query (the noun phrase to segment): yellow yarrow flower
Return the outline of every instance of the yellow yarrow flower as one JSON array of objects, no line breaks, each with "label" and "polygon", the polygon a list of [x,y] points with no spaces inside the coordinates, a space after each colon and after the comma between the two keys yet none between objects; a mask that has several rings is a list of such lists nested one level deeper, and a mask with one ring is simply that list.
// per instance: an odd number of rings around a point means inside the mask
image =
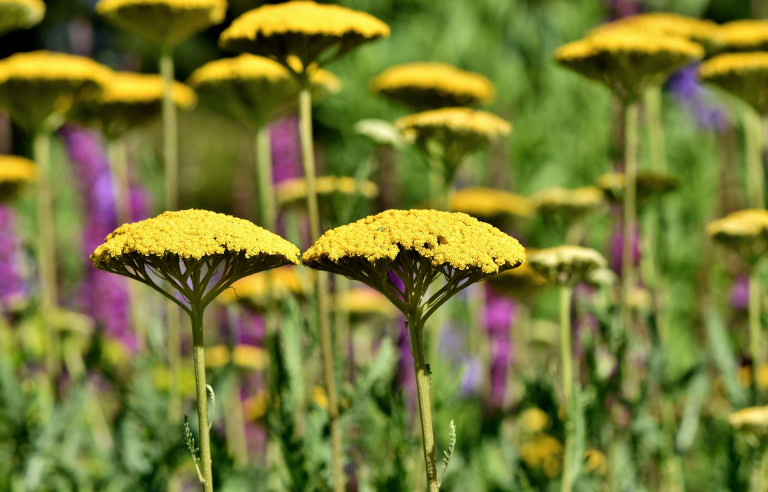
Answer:
[{"label": "yellow yarrow flower", "polygon": [[[86,124],[101,125],[103,131],[109,138],[115,138],[136,127],[143,125],[160,115],[163,95],[163,80],[159,75],[128,72],[115,72],[98,97],[76,104],[71,117]],[[172,88],[172,98],[179,109],[192,109],[198,101],[195,92],[185,84],[174,82]]]},{"label": "yellow yarrow flower", "polygon": [[227,5],[226,0],[99,0],[96,6],[96,11],[118,27],[135,33],[155,43],[171,48],[195,34],[223,21],[225,16]]},{"label": "yellow yarrow flower", "polygon": [[246,399],[243,403],[245,408],[244,409],[245,417],[250,421],[255,421],[260,419],[266,415],[270,405],[270,401],[269,396],[265,390],[259,390],[255,395]]},{"label": "yellow yarrow flower", "polygon": [[758,19],[744,19],[725,23],[719,27],[718,32],[717,40],[722,50],[728,52],[758,52],[768,50],[768,20]]},{"label": "yellow yarrow flower", "polygon": [[[492,276],[489,280],[492,287],[504,294],[523,302],[527,302],[533,297],[540,293],[541,289],[549,284],[547,277],[545,277],[533,268],[527,260],[520,267],[510,270],[505,271],[497,275]],[[536,252],[536,250],[529,248],[526,249],[527,257]]]},{"label": "yellow yarrow flower", "polygon": [[39,23],[44,17],[46,10],[46,6],[42,0],[0,0],[0,34],[20,29],[27,29]]},{"label": "yellow yarrow flower", "polygon": [[602,25],[592,30],[589,34],[593,35],[611,31],[615,29],[636,29],[647,30],[662,35],[676,36],[688,39],[705,47],[708,52],[714,50],[719,44],[720,28],[716,23],[710,20],[691,17],[669,12],[650,12],[621,18]]},{"label": "yellow yarrow flower", "polygon": [[231,363],[238,368],[252,370],[256,371],[265,369],[268,365],[269,357],[266,351],[262,348],[250,345],[237,345],[232,348],[220,344],[206,349],[205,367],[210,368],[216,368],[223,367]]},{"label": "yellow yarrow flower", "polygon": [[[240,121],[259,127],[293,110],[300,88],[298,83],[287,68],[273,60],[264,57],[247,54],[243,54],[236,57],[212,61],[197,69],[190,77],[188,83],[199,92],[202,99],[208,102],[211,107],[215,108]],[[311,73],[310,80],[313,100],[318,100],[325,96],[338,92],[341,88],[341,81],[330,72],[320,69]]]},{"label": "yellow yarrow flower", "polygon": [[555,58],[558,63],[588,78],[601,82],[611,89],[617,97],[627,100],[635,100],[650,87],[662,84],[670,74],[687,64],[700,59],[704,56],[704,49],[699,45],[683,38],[668,36],[661,36],[655,32],[630,28],[628,29],[615,29],[590,36],[561,46],[555,53]]},{"label": "yellow yarrow flower", "polygon": [[748,407],[737,411],[730,414],[728,418],[728,422],[734,429],[752,432],[761,436],[768,436],[768,406],[759,406],[757,407]]},{"label": "yellow yarrow flower", "polygon": [[45,51],[36,51],[15,54],[0,61],[0,107],[8,112],[12,119],[28,130],[38,129],[50,117],[56,113],[62,114],[68,111],[76,100],[97,97],[112,75],[112,70],[86,57]]},{"label": "yellow yarrow flower", "polygon": [[447,63],[435,62],[416,62],[392,66],[370,81],[370,90],[417,109],[433,109],[445,107],[484,105],[490,104],[496,96],[495,87],[488,78],[481,74],[462,70]]},{"label": "yellow yarrow flower", "polygon": [[382,316],[388,318],[394,317],[396,310],[384,295],[373,289],[366,287],[358,287],[349,289],[338,294],[336,298],[336,305],[338,310],[344,310],[353,316]]},{"label": "yellow yarrow flower", "polygon": [[747,209],[734,212],[725,217],[711,222],[706,229],[707,233],[716,241],[730,247],[748,263],[753,264],[765,255],[768,250],[768,211],[763,209]]},{"label": "yellow yarrow flower", "polygon": [[462,212],[480,219],[491,220],[503,216],[530,217],[535,208],[529,199],[520,195],[497,189],[480,187],[469,187],[457,190],[451,195],[450,210],[457,212]]},{"label": "yellow yarrow flower", "polygon": [[[152,273],[171,282],[172,287],[179,292],[187,303],[201,309],[238,279],[261,271],[289,264],[298,264],[299,249],[286,240],[245,220],[204,210],[185,210],[176,212],[166,212],[154,218],[123,225],[110,234],[91,256],[94,267],[133,278],[153,287],[187,310],[191,309],[157,284]],[[208,285],[219,268],[224,273],[212,287]]]},{"label": "yellow yarrow flower", "polygon": [[538,408],[533,407],[525,410],[519,415],[518,419],[521,430],[524,434],[534,434],[546,431],[551,427],[551,419],[544,411]]},{"label": "yellow yarrow flower", "polygon": [[296,268],[290,266],[286,266],[246,277],[237,281],[218,298],[221,303],[237,302],[243,302],[258,309],[268,306],[269,299],[275,300],[284,299],[290,296],[299,296],[307,294],[311,287],[304,284],[298,274]]},{"label": "yellow yarrow flower", "polygon": [[[429,285],[442,275],[447,282],[447,286],[435,293],[422,307],[420,322],[424,321],[446,300],[460,290],[495,273],[517,267],[525,261],[525,251],[518,241],[495,228],[465,214],[425,210],[390,210],[326,232],[302,256],[303,263],[309,267],[343,275],[362,282],[384,294],[405,315],[413,314],[417,306],[421,306]],[[390,273],[399,277],[406,285],[405,293],[389,279]]]},{"label": "yellow yarrow flower", "polygon": [[[680,184],[679,179],[673,176],[664,174],[647,171],[637,173],[636,184],[638,200],[642,202],[650,198],[676,190]],[[611,200],[620,202],[623,198],[625,182],[625,177],[623,173],[608,173],[600,176],[595,185]]]},{"label": "yellow yarrow flower", "polygon": [[542,470],[548,477],[552,478],[556,477],[561,473],[563,461],[563,446],[557,439],[549,435],[545,434],[536,437],[529,441],[524,442],[520,447],[520,458],[528,467]]},{"label": "yellow yarrow flower", "polygon": [[[348,195],[359,195],[370,200],[378,196],[379,190],[378,186],[370,180],[361,180],[345,176],[322,176],[316,178],[316,191],[318,198],[327,197],[335,194]],[[306,192],[307,194],[306,182],[304,178],[296,178],[281,182],[276,187],[276,198],[279,205],[285,207],[285,206],[294,205],[304,206],[306,203]]]},{"label": "yellow yarrow flower", "polygon": [[607,459],[604,453],[597,449],[587,449],[584,454],[584,458],[585,462],[584,467],[587,472],[593,472],[599,475],[604,476],[607,472]]},{"label": "yellow yarrow flower", "polygon": [[562,245],[557,247],[542,249],[530,254],[528,260],[531,266],[550,281],[560,285],[574,285],[583,281],[594,271],[607,265],[605,258],[594,249],[571,245]]},{"label": "yellow yarrow flower", "polygon": [[[386,24],[369,14],[336,5],[319,4],[309,1],[293,1],[275,5],[265,5],[247,12],[239,17],[220,35],[219,44],[223,49],[271,57],[298,73],[308,73],[314,66],[324,64],[366,42],[389,36],[390,30]],[[289,59],[293,55],[300,63],[291,67]]]},{"label": "yellow yarrow flower", "polygon": [[0,155],[0,204],[16,197],[24,186],[37,180],[38,176],[38,169],[36,164],[28,159],[22,157],[10,155]]},{"label": "yellow yarrow flower", "polygon": [[764,114],[768,109],[768,53],[759,52],[751,53],[732,53],[715,56],[701,64],[699,71],[701,80],[715,85],[741,99],[751,105],[758,113]]},{"label": "yellow yarrow flower", "polygon": [[568,189],[560,187],[551,187],[540,190],[531,196],[531,200],[539,213],[547,217],[553,217],[569,223],[597,209],[604,204],[603,193],[596,187],[588,186],[574,189]]}]

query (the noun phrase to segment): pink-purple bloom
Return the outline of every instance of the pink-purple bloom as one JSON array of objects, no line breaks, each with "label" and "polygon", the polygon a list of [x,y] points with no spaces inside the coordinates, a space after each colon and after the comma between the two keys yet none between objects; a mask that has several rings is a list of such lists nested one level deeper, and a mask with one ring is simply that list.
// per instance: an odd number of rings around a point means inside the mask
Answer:
[{"label": "pink-purple bloom", "polygon": [[514,354],[511,336],[511,328],[516,319],[518,308],[513,300],[498,293],[487,284],[479,287],[485,289],[486,304],[485,309],[485,327],[489,338],[490,358],[490,389],[489,402],[492,408],[502,408],[505,399],[507,388],[507,376],[509,368],[514,362]]},{"label": "pink-purple bloom", "polygon": [[21,269],[22,261],[22,242],[16,231],[16,219],[14,210],[6,205],[0,205],[0,280],[0,314],[5,314],[9,307],[26,296],[28,285]]}]

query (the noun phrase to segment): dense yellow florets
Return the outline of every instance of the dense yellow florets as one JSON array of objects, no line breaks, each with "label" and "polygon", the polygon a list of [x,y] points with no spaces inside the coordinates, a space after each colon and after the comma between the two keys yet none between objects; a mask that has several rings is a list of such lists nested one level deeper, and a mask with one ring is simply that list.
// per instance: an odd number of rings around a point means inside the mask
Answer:
[{"label": "dense yellow florets", "polygon": [[112,262],[120,262],[122,255],[135,254],[143,256],[158,256],[175,255],[183,259],[200,259],[207,256],[231,253],[243,253],[246,258],[262,255],[279,256],[284,257],[287,263],[298,264],[299,251],[295,246],[278,236],[255,225],[246,220],[208,211],[195,209],[175,212],[166,212],[154,218],[124,225],[118,228],[105,239],[105,243],[98,247],[91,256],[92,264],[98,268]]},{"label": "dense yellow florets", "polygon": [[47,117],[56,112],[64,113],[70,109],[76,99],[96,97],[113,74],[110,69],[86,57],[45,51],[36,51],[15,54],[0,61],[0,105],[9,112],[12,118],[28,129],[36,129]]},{"label": "dense yellow florets", "polygon": [[307,292],[309,287],[303,284],[295,268],[286,265],[286,267],[276,268],[268,272],[260,273],[243,278],[233,283],[230,289],[224,291],[218,300],[223,303],[238,301],[243,301],[261,306],[267,303],[268,299],[282,299],[291,295],[299,295]]},{"label": "dense yellow florets", "polygon": [[450,207],[452,211],[465,213],[474,217],[490,219],[501,216],[509,216],[528,217],[532,215],[534,207],[529,199],[520,195],[497,189],[480,187],[461,188],[454,192],[451,197]]},{"label": "dense yellow florets", "polygon": [[580,210],[590,210],[599,207],[603,202],[603,193],[599,188],[592,186],[587,186],[574,189],[568,189],[560,187],[551,187],[540,190],[532,195],[531,199],[537,208],[541,211]]},{"label": "dense yellow florets", "polygon": [[38,169],[35,163],[26,158],[10,155],[0,155],[0,184],[9,183],[32,182],[37,180],[38,174]]},{"label": "dense yellow florets", "polygon": [[661,84],[671,73],[685,65],[703,57],[704,49],[699,45],[683,38],[671,36],[662,36],[655,32],[631,28],[625,29],[614,29],[563,45],[555,53],[555,59],[561,64],[587,77],[604,83],[621,98],[634,99],[638,97],[650,86]]},{"label": "dense yellow florets", "polygon": [[[680,183],[679,179],[673,176],[647,171],[642,171],[636,177],[636,186],[638,198],[642,200],[652,196],[662,194],[673,191],[679,187]],[[625,177],[623,173],[608,173],[600,176],[596,183],[597,187],[608,197],[613,200],[620,200],[624,193],[625,181]]]},{"label": "dense yellow florets", "polygon": [[[367,180],[359,180],[352,177],[342,176],[324,176],[316,178],[315,182],[317,195],[322,196],[335,194],[335,193],[347,195],[359,195],[369,199],[374,198],[378,195],[379,189],[377,185],[371,181]],[[276,188],[276,197],[279,204],[284,205],[290,203],[305,203],[307,190],[305,178],[296,178],[281,182]]]},{"label": "dense yellow florets", "polygon": [[561,285],[573,285],[583,281],[593,272],[606,266],[607,262],[603,256],[594,249],[571,245],[562,245],[557,247],[542,249],[529,255],[529,264],[547,279]]},{"label": "dense yellow florets", "polygon": [[751,52],[749,53],[732,53],[716,56],[702,63],[699,70],[700,76],[703,81],[716,85],[749,103],[759,112],[768,111],[768,53],[762,52]]},{"label": "dense yellow florets", "polygon": [[768,20],[756,19],[745,19],[726,23],[720,26],[717,39],[723,51],[747,51],[751,52],[764,51],[768,48]]},{"label": "dense yellow florets", "polygon": [[559,475],[562,469],[563,455],[563,445],[555,437],[545,434],[543,434],[523,443],[520,447],[520,458],[528,467],[542,470],[548,477],[553,478]]},{"label": "dense yellow florets", "polygon": [[33,26],[37,24],[43,19],[46,9],[44,2],[41,0],[0,0],[0,34],[19,29],[25,29]]},{"label": "dense yellow florets", "polygon": [[319,4],[308,1],[292,1],[275,5],[265,5],[250,11],[237,18],[221,35],[219,43],[225,49],[274,57],[286,65],[288,56],[296,56],[300,59],[302,69],[306,69],[314,62],[329,48],[335,45],[340,46],[340,52],[345,52],[365,42],[389,36],[390,31],[387,25],[378,19],[368,14],[337,5]]},{"label": "dense yellow florets", "polygon": [[221,23],[224,19],[227,6],[226,0],[99,0],[96,6],[97,13],[105,17],[119,27],[136,33],[154,42],[173,46],[193,35],[211,26]]},{"label": "dense yellow florets", "polygon": [[462,70],[449,64],[438,62],[416,62],[390,67],[370,81],[370,86],[373,91],[420,109],[424,109],[457,106],[486,105],[494,100],[496,93],[495,88],[489,79],[481,74]]},{"label": "dense yellow florets", "polygon": [[426,210],[390,210],[326,232],[303,256],[303,262],[311,267],[350,258],[357,258],[373,263],[383,260],[393,261],[402,250],[413,251],[436,267],[447,265],[457,270],[476,269],[489,274],[516,267],[525,260],[525,251],[518,241],[495,228],[465,214]]},{"label": "dense yellow florets", "polygon": [[592,30],[589,34],[598,34],[617,29],[639,29],[651,31],[659,34],[676,36],[686,38],[698,43],[710,46],[716,45],[720,31],[719,26],[714,22],[709,20],[690,17],[668,12],[650,12],[626,17],[602,25]]},{"label": "dense yellow florets", "polygon": [[737,411],[730,414],[728,418],[729,424],[736,429],[741,430],[745,430],[764,434],[768,432],[768,406],[760,406],[756,407],[748,407]]},{"label": "dense yellow florets", "polygon": [[732,240],[738,240],[746,238],[754,238],[762,236],[768,236],[768,210],[760,209],[747,209],[734,212],[723,218],[711,222],[707,227],[707,233],[717,240],[727,241]]},{"label": "dense yellow florets", "polygon": [[231,349],[225,345],[216,345],[206,349],[205,360],[205,364],[207,368],[216,368],[225,366],[231,363],[239,368],[257,371],[265,369],[268,365],[269,359],[268,353],[262,348],[250,345],[241,344],[235,346]]},{"label": "dense yellow florets", "polygon": [[443,108],[419,113],[401,118],[395,122],[396,127],[401,131],[406,139],[416,140],[437,131],[446,131],[455,134],[454,138],[460,138],[462,135],[490,140],[507,135],[512,131],[512,124],[488,112],[466,108]]}]

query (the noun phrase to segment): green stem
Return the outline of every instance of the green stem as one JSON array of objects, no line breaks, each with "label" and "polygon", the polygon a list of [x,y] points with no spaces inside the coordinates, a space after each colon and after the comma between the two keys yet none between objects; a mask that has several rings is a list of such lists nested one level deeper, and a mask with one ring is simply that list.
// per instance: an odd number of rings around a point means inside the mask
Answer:
[{"label": "green stem", "polygon": [[560,286],[560,307],[561,351],[562,376],[564,399],[564,405],[566,417],[565,434],[565,448],[561,488],[561,492],[570,492],[572,488],[572,479],[570,467],[573,449],[573,423],[572,404],[574,379],[573,372],[573,364],[571,344],[571,322],[570,318],[572,287],[568,286]]},{"label": "green stem", "polygon": [[50,170],[51,138],[50,134],[47,130],[43,129],[35,133],[33,143],[34,159],[38,165],[39,173],[37,195],[38,229],[39,239],[38,244],[39,266],[41,297],[40,302],[41,316],[48,344],[47,356],[46,360],[49,376],[54,379],[60,370],[59,336],[57,331],[52,325],[58,297],[56,276],[55,233],[55,223],[53,213],[53,201]]},{"label": "green stem", "polygon": [[427,484],[429,492],[438,492],[439,486],[435,454],[435,444],[432,423],[430,392],[430,376],[426,362],[423,338],[423,320],[416,319],[408,321],[411,344],[411,348],[416,376],[417,390],[422,433],[422,440],[426,471]]},{"label": "green stem", "polygon": [[660,86],[656,86],[647,90],[644,96],[644,105],[646,112],[646,116],[648,127],[649,147],[652,169],[659,173],[667,173],[667,165],[665,153],[665,144],[662,120],[662,94]]},{"label": "green stem", "polygon": [[622,261],[622,282],[621,313],[622,325],[625,330],[629,330],[632,320],[631,310],[628,304],[628,298],[635,285],[635,276],[633,258],[633,239],[636,222],[636,187],[638,140],[637,122],[638,114],[638,103],[632,102],[626,106],[625,120],[626,124],[625,152],[624,156],[625,166],[624,174],[625,178],[623,212],[623,238]]},{"label": "green stem", "polygon": [[275,231],[277,218],[276,203],[274,188],[273,183],[271,149],[270,135],[269,128],[265,125],[261,125],[257,131],[256,140],[257,173],[258,179],[259,213],[259,217],[262,227],[270,231]]},{"label": "green stem", "polygon": [[166,210],[176,210],[178,206],[178,129],[177,114],[173,99],[174,64],[171,49],[163,48],[160,55],[160,72],[163,82],[162,118],[163,130],[163,152],[164,168],[165,202]]},{"label": "green stem", "polygon": [[761,290],[758,273],[755,266],[749,277],[749,299],[748,308],[749,330],[749,342],[750,354],[752,361],[752,386],[754,395],[757,401],[758,389],[758,377],[760,366],[762,362],[762,347],[760,319],[762,310],[761,305]]},{"label": "green stem", "polygon": [[745,138],[745,148],[747,171],[747,183],[746,183],[748,202],[750,208],[761,209],[765,208],[765,202],[764,191],[765,181],[763,161],[763,122],[761,117],[751,108],[744,108],[743,114]]},{"label": "green stem", "polygon": [[212,473],[212,463],[211,458],[207,401],[207,389],[205,369],[204,350],[203,317],[203,310],[196,306],[192,306],[192,310],[190,315],[193,334],[193,355],[196,385],[196,393],[199,428],[200,452],[200,466],[203,478],[205,482],[204,487],[205,492],[213,492]]},{"label": "green stem", "polygon": [[763,451],[761,456],[760,463],[758,479],[758,485],[756,490],[759,492],[764,492],[768,491],[768,445]]},{"label": "green stem", "polygon": [[[343,492],[345,480],[343,470],[342,437],[339,418],[338,401],[334,367],[333,346],[330,327],[330,299],[328,293],[328,273],[319,270],[316,276],[316,292],[318,321],[326,387],[328,393],[332,454],[332,471],[334,488],[334,492]],[[313,148],[311,94],[308,79],[303,79],[299,97],[299,129],[302,151],[302,160],[307,191],[307,207],[309,215],[312,241],[320,237],[320,222],[315,180],[315,165]]]}]

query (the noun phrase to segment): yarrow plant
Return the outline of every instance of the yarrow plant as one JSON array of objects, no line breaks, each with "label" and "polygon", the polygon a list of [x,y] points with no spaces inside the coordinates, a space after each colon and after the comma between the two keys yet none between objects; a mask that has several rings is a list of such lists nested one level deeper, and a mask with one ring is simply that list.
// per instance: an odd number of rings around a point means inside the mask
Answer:
[{"label": "yarrow plant", "polygon": [[[362,282],[384,294],[405,316],[416,375],[428,488],[430,492],[436,492],[439,486],[436,463],[430,401],[430,374],[425,358],[423,334],[425,321],[444,303],[461,290],[496,273],[517,267],[525,261],[525,251],[518,241],[495,228],[465,214],[425,210],[390,210],[326,232],[304,255],[301,260],[307,266],[337,274]],[[441,278],[445,282],[428,295],[430,286]]]},{"label": "yarrow plant", "polygon": [[155,218],[123,225],[110,234],[91,256],[94,267],[142,282],[162,294],[188,314],[192,323],[194,365],[196,381],[202,476],[206,491],[213,491],[211,463],[204,350],[203,316],[206,306],[236,280],[258,272],[290,264],[298,264],[299,250],[289,242],[245,220],[202,210],[186,210],[177,212],[166,212]]}]

